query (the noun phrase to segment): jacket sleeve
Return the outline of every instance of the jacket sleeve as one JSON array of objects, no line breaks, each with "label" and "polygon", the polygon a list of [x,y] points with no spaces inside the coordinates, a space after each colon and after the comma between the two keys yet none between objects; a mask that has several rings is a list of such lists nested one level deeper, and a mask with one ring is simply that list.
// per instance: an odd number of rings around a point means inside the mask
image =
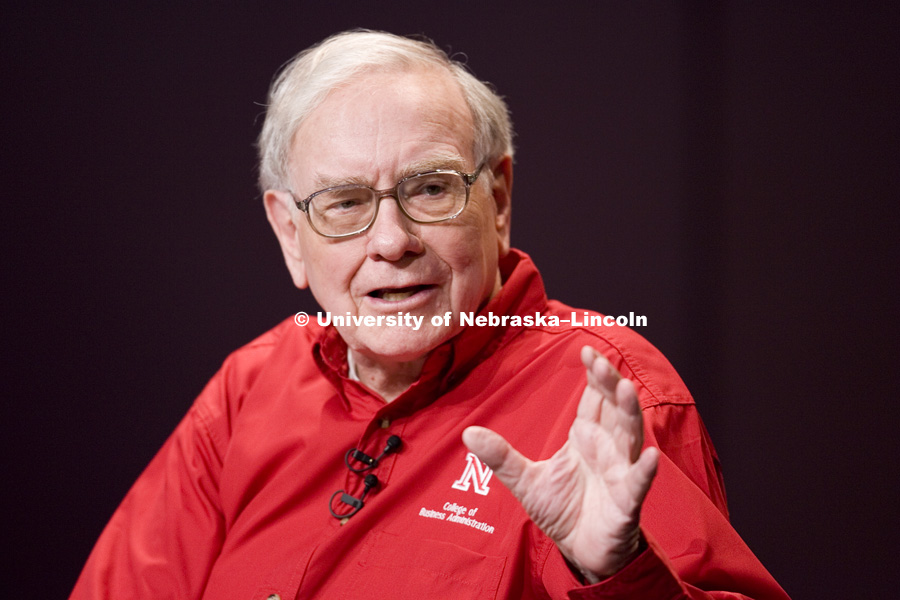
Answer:
[{"label": "jacket sleeve", "polygon": [[620,571],[595,585],[585,586],[574,575],[556,547],[548,555],[543,574],[544,585],[550,598],[589,599],[639,598],[692,599],[782,599],[788,597],[731,526],[727,514],[718,461],[705,429],[693,405],[676,403],[644,408],[646,444],[657,445],[661,451],[658,471],[642,509],[641,526],[648,548]]},{"label": "jacket sleeve", "polygon": [[224,368],[207,386],[179,425],[130,490],[99,538],[71,594],[72,599],[130,598],[181,599],[200,598],[212,565],[219,553],[224,537],[224,522],[219,501],[218,487],[224,449],[217,441],[225,437],[214,428],[221,427],[224,420],[224,382]]}]

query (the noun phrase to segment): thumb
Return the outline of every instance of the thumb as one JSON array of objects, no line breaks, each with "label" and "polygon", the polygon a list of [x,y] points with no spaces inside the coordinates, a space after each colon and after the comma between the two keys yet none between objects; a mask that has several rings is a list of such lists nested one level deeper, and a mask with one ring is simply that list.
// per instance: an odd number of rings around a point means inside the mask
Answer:
[{"label": "thumb", "polygon": [[519,496],[518,485],[522,474],[531,462],[511,446],[502,436],[491,430],[483,427],[471,426],[464,430],[462,436],[463,441],[467,448],[489,467],[503,484],[512,491],[514,495]]}]

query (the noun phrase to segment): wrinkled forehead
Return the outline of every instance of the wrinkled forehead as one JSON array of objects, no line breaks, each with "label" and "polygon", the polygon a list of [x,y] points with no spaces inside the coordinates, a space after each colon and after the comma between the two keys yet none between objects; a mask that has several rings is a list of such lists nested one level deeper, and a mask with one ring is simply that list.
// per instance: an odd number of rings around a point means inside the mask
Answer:
[{"label": "wrinkled forehead", "polygon": [[415,155],[432,151],[449,155],[456,154],[469,164],[474,161],[474,120],[460,85],[447,70],[427,67],[410,69],[383,68],[369,69],[334,87],[299,126],[291,143],[290,170],[308,171],[309,164],[332,160],[365,167],[368,161],[388,162],[428,158]]}]

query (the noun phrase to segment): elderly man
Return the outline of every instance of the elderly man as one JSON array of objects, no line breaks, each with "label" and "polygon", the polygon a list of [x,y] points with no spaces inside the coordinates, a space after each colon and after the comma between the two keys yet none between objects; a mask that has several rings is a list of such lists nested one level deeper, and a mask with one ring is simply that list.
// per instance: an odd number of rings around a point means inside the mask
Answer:
[{"label": "elderly man", "polygon": [[[785,597],[780,589],[729,525],[715,453],[687,390],[666,360],[635,332],[620,326],[586,326],[569,318],[574,309],[546,299],[539,274],[526,254],[510,248],[512,169],[511,129],[506,107],[497,95],[433,45],[381,33],[350,32],[330,38],[293,59],[274,82],[259,146],[265,208],[295,285],[309,288],[334,325],[289,320],[232,354],[123,502],[101,537],[73,593],[73,598],[540,598]],[[462,316],[506,316],[478,326]]]}]

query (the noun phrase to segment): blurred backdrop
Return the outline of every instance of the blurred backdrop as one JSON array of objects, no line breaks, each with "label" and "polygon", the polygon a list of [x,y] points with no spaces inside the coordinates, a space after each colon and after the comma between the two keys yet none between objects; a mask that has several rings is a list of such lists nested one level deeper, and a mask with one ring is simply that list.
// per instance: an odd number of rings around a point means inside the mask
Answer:
[{"label": "blurred backdrop", "polygon": [[3,377],[3,540],[12,553],[3,566],[8,589],[54,597],[67,595],[98,534],[124,494],[228,353],[299,310],[316,311],[311,295],[293,289],[255,186],[255,139],[270,78],[291,55],[334,32],[358,26],[428,36],[461,58],[509,100],[517,133],[512,241],[541,267],[550,297],[613,315],[633,311],[650,319],[641,332],[667,355],[692,390],[722,459],[734,526],[786,590],[797,598],[886,597],[897,590],[897,321],[898,87],[898,12],[891,6],[817,3],[803,9],[779,3],[555,3],[536,10],[523,2],[440,3],[347,1],[196,4],[174,8],[151,2],[88,7],[73,3],[4,4],[0,26],[3,84],[2,207],[4,372]]}]

